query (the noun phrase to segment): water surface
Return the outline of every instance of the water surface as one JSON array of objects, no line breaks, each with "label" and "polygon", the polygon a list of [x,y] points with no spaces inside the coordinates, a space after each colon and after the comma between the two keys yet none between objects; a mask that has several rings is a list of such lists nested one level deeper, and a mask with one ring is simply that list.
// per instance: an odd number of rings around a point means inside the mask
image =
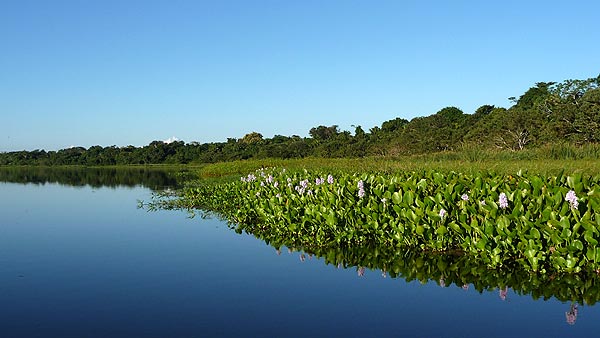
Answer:
[{"label": "water surface", "polygon": [[579,305],[575,324],[568,324],[566,314],[571,308],[571,302],[556,299],[534,300],[531,295],[519,295],[509,288],[504,295],[492,285],[489,291],[477,292],[473,284],[440,286],[440,280],[431,280],[426,283],[382,276],[382,271],[365,269],[364,273],[356,266],[326,264],[325,259],[283,247],[279,250],[248,234],[238,234],[217,219],[188,218],[186,212],[176,211],[149,212],[137,208],[137,200],[148,200],[153,192],[149,187],[139,184],[105,186],[46,182],[33,184],[6,182],[0,184],[0,337],[210,337],[214,336],[307,337],[399,336],[406,337],[555,337],[595,335],[600,327],[600,311],[598,306]]}]

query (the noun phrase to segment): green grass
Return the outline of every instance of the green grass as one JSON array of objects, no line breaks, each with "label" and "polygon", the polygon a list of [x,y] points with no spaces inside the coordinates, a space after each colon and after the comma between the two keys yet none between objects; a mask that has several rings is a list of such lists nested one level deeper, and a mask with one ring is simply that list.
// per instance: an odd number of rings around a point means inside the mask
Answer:
[{"label": "green grass", "polygon": [[353,159],[333,159],[315,158],[293,159],[284,160],[280,159],[270,159],[248,160],[207,164],[203,166],[189,169],[196,171],[201,178],[221,178],[231,176],[240,176],[261,168],[273,167],[286,168],[290,170],[300,170],[304,169],[325,171],[398,173],[408,171],[435,170],[445,172],[452,171],[470,173],[481,171],[491,171],[501,174],[511,175],[520,171],[548,175],[555,175],[564,170],[567,173],[580,173],[593,176],[600,174],[600,160],[586,159],[569,160],[559,159],[499,159],[497,155],[493,157],[481,156],[480,160],[475,161],[456,158],[464,155],[464,153],[441,153],[434,155],[403,157],[395,159],[376,157]]}]

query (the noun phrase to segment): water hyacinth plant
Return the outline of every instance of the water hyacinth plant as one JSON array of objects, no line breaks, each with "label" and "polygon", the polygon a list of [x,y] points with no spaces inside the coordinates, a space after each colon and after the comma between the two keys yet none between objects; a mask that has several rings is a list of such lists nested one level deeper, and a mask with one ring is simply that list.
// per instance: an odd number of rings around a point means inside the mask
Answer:
[{"label": "water hyacinth plant", "polygon": [[578,175],[541,176],[522,173],[508,176],[485,172],[475,174],[445,173],[430,171],[389,174],[363,174],[282,171],[272,168],[251,173],[232,183],[191,187],[184,191],[180,204],[190,208],[199,208],[216,212],[237,226],[239,231],[269,231],[275,236],[289,237],[300,246],[324,247],[339,246],[347,247],[369,244],[394,248],[435,252],[453,252],[471,256],[490,269],[499,269],[516,265],[540,273],[561,272],[600,271],[600,250],[597,245],[600,238],[600,179]]},{"label": "water hyacinth plant", "polygon": [[565,199],[570,205],[572,209],[577,209],[579,204],[578,205],[578,200],[576,195],[574,191],[572,190],[571,190],[566,194]]}]

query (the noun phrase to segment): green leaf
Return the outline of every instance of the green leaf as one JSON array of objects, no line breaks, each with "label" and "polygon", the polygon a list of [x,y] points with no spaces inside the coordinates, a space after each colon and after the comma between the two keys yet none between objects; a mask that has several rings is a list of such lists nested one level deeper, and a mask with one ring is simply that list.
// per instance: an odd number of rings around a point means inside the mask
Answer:
[{"label": "green leaf", "polygon": [[423,226],[419,225],[415,228],[417,229],[415,230],[418,235],[423,235],[424,231],[425,230]]},{"label": "green leaf", "polygon": [[392,195],[392,202],[395,204],[400,204],[402,201],[402,199],[399,193],[398,192],[394,192]]},{"label": "green leaf", "polygon": [[485,247],[487,243],[487,240],[485,238],[481,238],[478,242],[477,240],[476,246],[479,250],[483,250]]},{"label": "green leaf", "polygon": [[598,245],[598,241],[594,238],[593,233],[591,230],[584,232],[584,238],[588,244],[589,244],[594,247]]}]

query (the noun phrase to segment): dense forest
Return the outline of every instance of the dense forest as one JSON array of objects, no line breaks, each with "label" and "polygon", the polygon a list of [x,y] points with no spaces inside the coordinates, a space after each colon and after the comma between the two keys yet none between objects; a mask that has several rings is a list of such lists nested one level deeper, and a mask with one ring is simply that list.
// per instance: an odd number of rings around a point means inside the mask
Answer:
[{"label": "dense forest", "polygon": [[238,139],[229,137],[226,142],[200,144],[196,142],[186,143],[182,141],[170,142],[155,141],[144,147],[93,146],[89,148],[75,147],[54,151],[37,150],[0,153],[0,165],[102,165],[207,163],[254,158],[350,157],[414,155],[448,151],[459,151],[467,147],[516,151],[562,142],[573,146],[600,143],[600,76],[583,80],[568,80],[561,82],[538,82],[519,97],[508,98],[514,104],[508,108],[483,105],[469,115],[455,107],[447,107],[430,116],[414,118],[410,121],[400,118],[387,121],[366,131],[358,125],[353,132],[339,130],[338,126],[316,126],[309,131],[310,137],[276,135],[272,138],[264,138],[259,132],[252,132]]}]

